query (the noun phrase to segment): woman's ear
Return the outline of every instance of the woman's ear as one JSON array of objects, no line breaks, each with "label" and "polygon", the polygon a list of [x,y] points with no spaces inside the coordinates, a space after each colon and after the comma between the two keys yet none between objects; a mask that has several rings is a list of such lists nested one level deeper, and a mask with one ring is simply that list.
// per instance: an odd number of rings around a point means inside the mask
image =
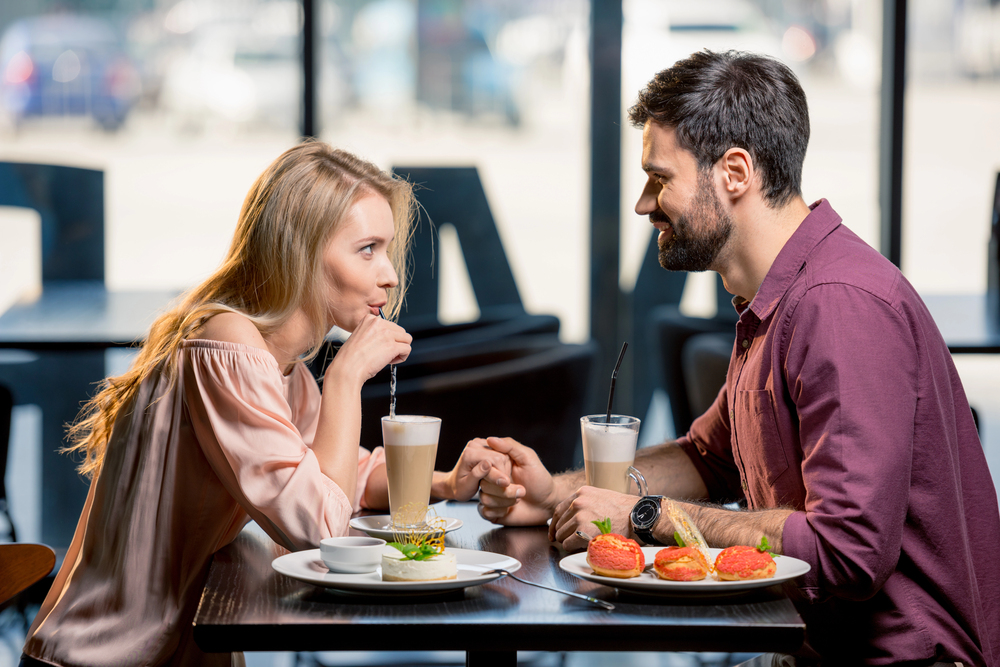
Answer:
[{"label": "woman's ear", "polygon": [[722,171],[722,183],[726,193],[734,199],[740,197],[750,190],[755,176],[754,164],[749,152],[744,149],[735,147],[727,150],[718,163]]}]

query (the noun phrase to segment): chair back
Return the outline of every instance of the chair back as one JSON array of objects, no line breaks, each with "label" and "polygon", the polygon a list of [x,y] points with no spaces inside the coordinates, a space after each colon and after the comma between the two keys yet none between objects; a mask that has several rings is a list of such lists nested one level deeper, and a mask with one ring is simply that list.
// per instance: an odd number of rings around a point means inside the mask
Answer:
[{"label": "chair back", "polygon": [[682,314],[678,306],[669,305],[656,308],[648,315],[653,330],[655,343],[653,358],[656,362],[653,367],[659,369],[660,379],[669,400],[675,435],[679,437],[686,433],[694,419],[702,414],[693,410],[683,370],[683,355],[686,343],[695,335],[707,333],[718,333],[729,336],[730,346],[735,338],[736,311],[730,306],[727,312],[722,310],[719,317],[713,318],[690,317]]},{"label": "chair back", "polygon": [[25,543],[1,543],[0,548],[0,571],[3,575],[0,579],[0,609],[15,597],[49,574],[55,565],[56,557],[54,551],[46,545]]},{"label": "chair back", "polygon": [[65,166],[0,161],[0,206],[24,207],[37,211],[41,218],[41,248],[42,284],[53,281],[70,280],[99,281],[103,284],[105,278],[104,193],[104,176],[103,171]]},{"label": "chair back", "polygon": [[[562,471],[582,462],[579,421],[589,400],[597,349],[595,344],[561,344],[555,336],[527,336],[518,338],[499,340],[468,354],[449,355],[446,349],[428,355],[418,364],[398,366],[396,409],[401,414],[424,414],[440,417],[442,421],[435,469],[448,470],[454,466],[468,441],[475,437],[510,436],[534,448],[549,471]],[[389,384],[370,382],[362,389],[362,442],[368,449],[381,445],[381,417],[389,412]]]},{"label": "chair back", "polygon": [[473,167],[412,167],[402,166],[393,168],[394,173],[414,184],[414,191],[420,210],[412,245],[412,272],[405,304],[399,319],[401,325],[410,330],[437,325],[440,264],[438,227],[452,223],[458,236],[481,316],[488,321],[523,315],[525,310],[477,170]]}]

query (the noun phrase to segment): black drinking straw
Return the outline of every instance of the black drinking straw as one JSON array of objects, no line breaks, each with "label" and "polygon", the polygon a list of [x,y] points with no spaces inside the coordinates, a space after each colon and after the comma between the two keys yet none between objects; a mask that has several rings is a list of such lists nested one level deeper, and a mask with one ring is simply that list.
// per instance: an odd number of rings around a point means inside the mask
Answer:
[{"label": "black drinking straw", "polygon": [[612,375],[611,383],[608,402],[606,418],[606,424],[611,424],[610,420],[612,408],[613,399],[618,371],[628,346],[628,342],[624,342]]}]

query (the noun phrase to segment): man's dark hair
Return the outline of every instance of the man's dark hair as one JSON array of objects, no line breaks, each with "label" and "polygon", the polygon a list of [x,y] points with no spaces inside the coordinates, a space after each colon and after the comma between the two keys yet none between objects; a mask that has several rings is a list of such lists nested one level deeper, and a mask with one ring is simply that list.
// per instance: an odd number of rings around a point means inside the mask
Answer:
[{"label": "man's dark hair", "polygon": [[629,119],[634,126],[642,128],[648,120],[652,120],[674,129],[680,146],[693,153],[702,169],[711,168],[729,148],[738,147],[748,151],[761,175],[762,190],[769,207],[779,207],[801,192],[801,173],[809,136],[809,123],[806,97],[796,77],[786,65],[769,57],[737,51],[718,53],[705,50],[694,54],[657,74],[639,94],[637,103],[629,109]]}]

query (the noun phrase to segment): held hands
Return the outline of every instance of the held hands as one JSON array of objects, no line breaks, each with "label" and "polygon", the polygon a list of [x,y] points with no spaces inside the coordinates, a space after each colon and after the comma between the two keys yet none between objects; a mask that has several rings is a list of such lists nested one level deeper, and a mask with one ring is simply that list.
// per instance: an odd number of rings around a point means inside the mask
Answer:
[{"label": "held hands", "polygon": [[477,443],[501,454],[510,461],[510,479],[506,484],[485,477],[480,484],[480,514],[490,521],[503,525],[542,525],[550,516],[559,496],[556,481],[542,464],[533,450],[510,438],[491,437],[485,440],[479,439],[471,441],[470,446]]},{"label": "held hands", "polygon": [[632,538],[630,516],[633,505],[639,499],[635,496],[589,486],[583,486],[556,506],[549,530],[549,539],[561,543],[567,551],[575,551],[587,548],[587,541],[575,533],[579,531],[594,538],[599,532],[592,522],[610,518],[611,532]]},{"label": "held hands", "polygon": [[493,450],[482,439],[475,439],[467,444],[453,470],[444,474],[441,491],[435,495],[463,501],[471,499],[479,489],[481,484],[507,487],[510,483],[511,475],[511,461],[506,455]]},{"label": "held hands", "polygon": [[369,314],[360,323],[342,346],[326,370],[325,379],[334,374],[347,378],[352,376],[361,384],[372,378],[385,366],[402,362],[410,355],[412,338],[399,324]]}]

